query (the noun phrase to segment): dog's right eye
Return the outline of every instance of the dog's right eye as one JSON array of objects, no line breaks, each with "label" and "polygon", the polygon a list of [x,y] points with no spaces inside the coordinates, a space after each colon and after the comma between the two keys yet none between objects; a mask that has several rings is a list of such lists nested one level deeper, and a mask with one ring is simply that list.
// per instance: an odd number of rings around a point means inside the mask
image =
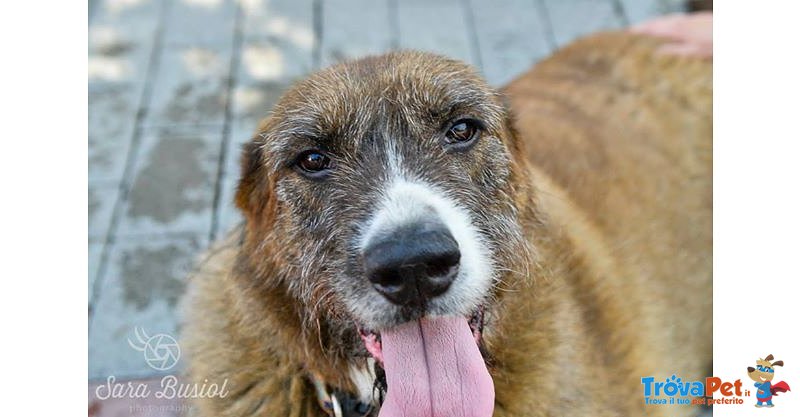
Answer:
[{"label": "dog's right eye", "polygon": [[453,123],[445,134],[446,141],[446,146],[458,149],[466,149],[476,141],[480,136],[483,125],[479,121],[472,119],[460,119]]},{"label": "dog's right eye", "polygon": [[320,151],[316,150],[307,150],[298,155],[296,162],[296,165],[302,173],[312,177],[319,177],[325,174],[331,167],[331,159],[326,155]]}]

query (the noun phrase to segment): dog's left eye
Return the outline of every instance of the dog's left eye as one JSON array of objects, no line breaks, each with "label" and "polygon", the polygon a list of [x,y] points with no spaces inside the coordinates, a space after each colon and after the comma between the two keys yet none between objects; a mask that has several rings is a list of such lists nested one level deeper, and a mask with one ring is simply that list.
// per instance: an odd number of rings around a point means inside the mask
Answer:
[{"label": "dog's left eye", "polygon": [[297,158],[296,163],[297,167],[299,167],[301,172],[308,176],[314,177],[318,177],[325,174],[331,168],[331,159],[326,155],[320,151],[314,150],[303,151]]},{"label": "dog's left eye", "polygon": [[469,119],[462,119],[457,121],[450,127],[445,136],[448,140],[449,144],[466,144],[471,142],[479,136],[480,130],[480,126],[477,121]]}]

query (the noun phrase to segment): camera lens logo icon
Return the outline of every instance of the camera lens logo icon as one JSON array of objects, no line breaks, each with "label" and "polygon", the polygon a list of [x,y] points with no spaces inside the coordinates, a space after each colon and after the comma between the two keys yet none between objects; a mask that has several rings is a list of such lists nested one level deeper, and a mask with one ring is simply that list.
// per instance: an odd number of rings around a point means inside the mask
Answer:
[{"label": "camera lens logo icon", "polygon": [[144,358],[146,362],[152,369],[160,371],[165,371],[174,367],[177,363],[180,357],[180,348],[176,340],[169,335],[161,333],[150,337],[143,328],[135,327],[134,332],[136,337],[135,341],[128,338],[129,345],[135,350],[143,352]]}]

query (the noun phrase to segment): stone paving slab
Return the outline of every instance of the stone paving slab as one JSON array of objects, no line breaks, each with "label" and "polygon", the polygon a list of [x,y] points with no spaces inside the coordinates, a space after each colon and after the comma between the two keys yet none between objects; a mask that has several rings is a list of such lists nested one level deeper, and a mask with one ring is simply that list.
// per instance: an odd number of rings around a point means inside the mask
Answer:
[{"label": "stone paving slab", "polygon": [[241,4],[243,16],[243,34],[245,40],[262,40],[269,37],[276,37],[284,39],[298,49],[310,52],[314,46],[314,0],[242,0]]},{"label": "stone paving slab", "polygon": [[186,1],[173,1],[168,8],[166,18],[164,41],[166,46],[181,45],[189,45],[193,46],[204,45],[208,46],[223,45],[232,45],[236,14],[236,0],[208,0]]},{"label": "stone paving slab", "polygon": [[344,0],[346,1],[327,2],[323,4],[321,46],[321,66],[324,67],[344,60],[382,53],[392,48],[397,39],[392,39],[390,16],[394,17],[394,10],[389,10],[389,1],[359,0]]},{"label": "stone paving slab", "polygon": [[89,306],[91,307],[93,298],[94,286],[98,276],[101,258],[105,242],[94,242],[90,241],[88,247],[88,294]]},{"label": "stone paving slab", "polygon": [[158,68],[153,86],[151,99],[146,119],[144,123],[149,126],[181,126],[220,125],[224,123],[232,45],[216,45],[212,46],[196,45],[189,46],[166,47],[161,51]]},{"label": "stone paving slab", "polygon": [[464,61],[479,67],[479,57],[470,41],[469,31],[475,29],[469,24],[468,17],[469,11],[465,9],[464,3],[458,0],[406,0],[398,2],[398,10],[399,46],[402,48],[424,50],[441,54]]},{"label": "stone paving slab", "polygon": [[143,21],[157,21],[164,4],[164,0],[98,0],[91,10],[90,19],[90,25],[94,26],[108,23],[116,25],[131,25],[139,23]]},{"label": "stone paving slab", "polygon": [[554,46],[550,44],[549,25],[541,7],[531,0],[497,0],[492,2],[472,1],[472,9],[481,22],[476,28],[480,49],[484,75],[490,84],[500,86],[529,69],[534,63],[547,55]]},{"label": "stone paving slab", "polygon": [[117,201],[119,194],[119,186],[118,182],[90,182],[88,189],[88,206],[89,242],[95,241],[100,242],[105,241],[110,229],[114,207]]},{"label": "stone paving slab", "polygon": [[182,237],[163,237],[151,236],[119,240],[111,247],[107,274],[100,284],[89,332],[89,378],[103,380],[112,374],[118,378],[148,376],[179,372],[181,363],[177,367],[163,371],[152,368],[145,360],[143,353],[131,347],[128,342],[129,337],[135,344],[135,327],[140,327],[151,336],[163,333],[177,339],[176,307],[184,288],[185,279],[192,269],[198,253],[207,246],[206,234]]},{"label": "stone paving slab", "polygon": [[557,46],[562,46],[579,37],[599,31],[619,28],[623,26],[621,18],[614,10],[613,0],[572,0],[568,1],[558,0],[543,0],[545,8],[548,14]]},{"label": "stone paving slab", "polygon": [[[157,18],[147,18],[144,10],[151,10],[145,7],[139,14],[127,11],[140,9],[123,9],[116,13],[101,9],[100,14],[90,26],[88,32],[88,77],[90,89],[95,88],[105,83],[129,83],[140,87],[144,81],[150,61],[150,55],[154,43],[157,24]],[[160,8],[153,7],[153,11]]]},{"label": "stone paving slab", "polygon": [[151,128],[144,132],[133,172],[133,180],[122,211],[122,217],[116,237],[150,234],[179,233],[208,233],[210,230],[222,132],[222,126],[204,129],[174,128]]},{"label": "stone paving slab", "polygon": [[635,24],[654,17],[665,14],[683,12],[684,10],[684,2],[681,0],[652,0],[648,1],[636,0],[619,0],[623,6],[625,14],[630,24]]},{"label": "stone paving slab", "polygon": [[[276,36],[262,40],[245,42],[241,49],[241,57],[236,82],[237,86],[255,88],[264,87],[270,90],[270,83],[289,83],[312,71],[312,52],[294,48],[291,42]],[[241,98],[250,98],[239,95],[235,98],[240,100],[234,102],[234,117],[239,115],[248,108],[245,108],[247,102],[242,102]],[[259,111],[267,111],[270,109],[259,109]]]},{"label": "stone paving slab", "polygon": [[121,181],[123,174],[127,155],[134,130],[141,89],[132,84],[125,83],[112,85],[92,86],[88,93],[88,115],[89,136],[88,157],[89,177],[90,181]]}]

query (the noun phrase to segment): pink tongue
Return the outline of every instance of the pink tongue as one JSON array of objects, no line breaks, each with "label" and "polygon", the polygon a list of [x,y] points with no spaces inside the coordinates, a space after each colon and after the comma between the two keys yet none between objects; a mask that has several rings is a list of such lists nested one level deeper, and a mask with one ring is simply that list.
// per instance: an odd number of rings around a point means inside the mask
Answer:
[{"label": "pink tongue", "polygon": [[381,332],[384,367],[386,372],[388,391],[378,417],[488,417],[492,415],[494,403],[494,389],[492,381],[466,319],[459,317],[436,317],[407,323]]}]

